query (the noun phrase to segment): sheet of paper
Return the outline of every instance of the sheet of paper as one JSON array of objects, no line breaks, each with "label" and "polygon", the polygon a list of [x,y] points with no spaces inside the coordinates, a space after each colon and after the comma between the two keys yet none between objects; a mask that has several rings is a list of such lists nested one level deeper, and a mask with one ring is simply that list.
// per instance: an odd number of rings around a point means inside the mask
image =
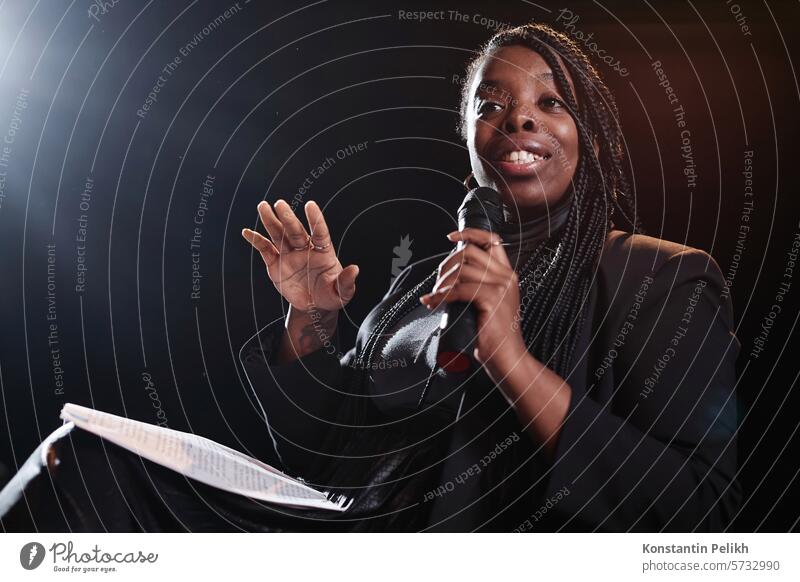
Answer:
[{"label": "sheet of paper", "polygon": [[160,465],[212,486],[249,497],[288,506],[327,509],[342,512],[346,507],[345,503],[330,501],[326,494],[316,490],[266,464],[206,438],[117,416],[67,402],[61,411],[61,418]]}]

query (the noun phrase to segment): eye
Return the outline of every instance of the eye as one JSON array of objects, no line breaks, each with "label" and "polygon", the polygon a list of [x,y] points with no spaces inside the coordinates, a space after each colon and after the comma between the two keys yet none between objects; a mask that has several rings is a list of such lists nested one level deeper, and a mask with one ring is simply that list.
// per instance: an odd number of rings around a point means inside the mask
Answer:
[{"label": "eye", "polygon": [[553,108],[557,109],[559,108],[563,108],[564,106],[563,102],[559,99],[551,96],[548,96],[541,99],[540,103],[544,106],[548,108]]},{"label": "eye", "polygon": [[484,101],[478,104],[478,108],[477,111],[478,115],[483,115],[491,113],[498,111],[502,108],[502,104],[496,102],[488,101]]}]

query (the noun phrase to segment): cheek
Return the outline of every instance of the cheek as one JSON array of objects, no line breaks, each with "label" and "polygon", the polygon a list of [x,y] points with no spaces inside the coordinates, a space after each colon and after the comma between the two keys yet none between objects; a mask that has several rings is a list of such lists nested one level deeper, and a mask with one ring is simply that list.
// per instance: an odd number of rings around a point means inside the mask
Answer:
[{"label": "cheek", "polygon": [[467,144],[468,151],[473,164],[473,169],[481,167],[481,162],[485,161],[480,157],[485,154],[486,145],[492,137],[492,128],[472,127],[468,135]]},{"label": "cheek", "polygon": [[554,135],[558,139],[561,149],[561,156],[571,167],[572,172],[574,172],[579,158],[579,139],[577,129],[574,122],[570,121],[559,125],[557,128],[553,128]]},{"label": "cheek", "polygon": [[493,134],[493,129],[484,123],[474,124],[470,129],[468,141],[475,150],[482,151]]}]

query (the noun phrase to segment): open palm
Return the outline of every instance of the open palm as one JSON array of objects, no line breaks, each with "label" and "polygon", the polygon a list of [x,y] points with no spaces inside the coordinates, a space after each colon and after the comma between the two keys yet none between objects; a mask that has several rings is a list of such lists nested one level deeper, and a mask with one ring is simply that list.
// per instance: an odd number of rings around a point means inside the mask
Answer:
[{"label": "open palm", "polygon": [[272,209],[266,201],[258,204],[258,211],[269,238],[247,228],[243,229],[242,235],[261,255],[267,267],[268,276],[280,294],[296,309],[306,312],[314,310],[333,311],[343,308],[352,298],[355,292],[355,281],[359,268],[353,264],[344,269],[336,255],[322,211],[314,201],[305,204],[305,212],[311,231],[310,236],[287,202],[279,199]]}]

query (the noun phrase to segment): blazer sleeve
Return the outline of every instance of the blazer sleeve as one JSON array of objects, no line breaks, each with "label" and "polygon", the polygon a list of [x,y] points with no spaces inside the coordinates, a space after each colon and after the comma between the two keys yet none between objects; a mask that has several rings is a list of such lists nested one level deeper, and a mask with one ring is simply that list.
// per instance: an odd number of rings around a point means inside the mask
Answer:
[{"label": "blazer sleeve", "polygon": [[742,495],[735,477],[737,419],[735,362],[740,346],[733,333],[730,301],[722,298],[723,280],[718,266],[708,254],[692,248],[671,256],[652,276],[652,282],[634,321],[627,324],[623,344],[616,348],[614,367],[614,394],[610,400],[600,403],[582,386],[572,386],[572,397],[551,464],[546,498],[558,498],[552,510],[563,520],[564,529],[624,531],[720,531],[730,523]]},{"label": "blazer sleeve", "polygon": [[[327,433],[335,424],[338,410],[348,405],[348,389],[358,373],[354,364],[363,336],[368,330],[362,325],[355,346],[345,353],[339,350],[340,344],[338,332],[332,342],[305,356],[285,364],[276,364],[274,358],[278,352],[285,329],[285,318],[279,318],[267,325],[240,348],[239,358],[252,391],[261,410],[272,446],[267,461],[294,475],[312,475],[315,468],[323,465],[330,460],[331,451],[321,450]],[[373,312],[403,289],[410,268],[406,268],[390,285],[382,300]]]},{"label": "blazer sleeve", "polygon": [[334,418],[342,397],[341,390],[345,382],[345,372],[354,358],[355,348],[342,355],[337,349],[336,342],[286,364],[277,364],[274,359],[278,352],[284,331],[284,318],[271,322],[241,347],[240,358],[246,377],[260,407],[272,446],[268,461],[281,467],[286,472],[297,475],[307,473],[309,468],[322,462],[320,447]]}]

